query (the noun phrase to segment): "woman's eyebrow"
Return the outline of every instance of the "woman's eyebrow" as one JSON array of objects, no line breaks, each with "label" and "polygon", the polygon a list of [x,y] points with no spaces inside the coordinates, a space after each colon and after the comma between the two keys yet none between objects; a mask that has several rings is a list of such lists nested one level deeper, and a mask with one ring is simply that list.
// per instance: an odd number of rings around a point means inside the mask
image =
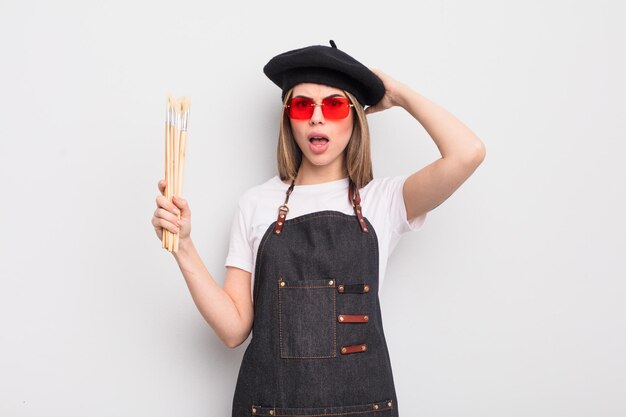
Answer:
[{"label": "woman's eyebrow", "polygon": [[[346,96],[338,93],[337,93],[324,97],[324,99],[328,98],[341,97],[346,98]],[[303,98],[313,100],[313,98],[303,95],[297,95],[292,97],[297,98]]]}]

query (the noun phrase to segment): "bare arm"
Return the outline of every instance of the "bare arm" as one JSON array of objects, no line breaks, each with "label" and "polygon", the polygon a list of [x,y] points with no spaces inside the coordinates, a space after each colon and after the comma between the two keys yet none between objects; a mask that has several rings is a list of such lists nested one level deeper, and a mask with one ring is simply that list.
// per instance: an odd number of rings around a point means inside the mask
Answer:
[{"label": "bare arm", "polygon": [[384,82],[386,90],[385,96],[377,105],[367,109],[365,113],[371,113],[389,108],[393,106],[401,106],[411,114],[427,131],[440,151],[442,157],[409,176],[404,184],[403,195],[407,212],[407,219],[411,220],[437,207],[459,188],[484,160],[486,151],[484,145],[475,134],[453,115],[438,105],[422,96],[405,85],[400,83],[378,70],[373,70]]},{"label": "bare arm", "polygon": [[[234,348],[245,341],[251,330],[253,319],[253,308],[251,294],[251,273],[234,267],[228,267],[223,288],[217,284],[203,263],[190,237],[190,210],[187,203],[184,199],[174,199],[173,205],[161,194],[157,199],[157,209],[153,217],[152,222],[158,237],[162,240],[164,228],[180,235],[179,250],[174,256],[184,277],[195,304],[202,315],[223,342],[229,347]],[[165,181],[159,181],[159,188],[162,194],[165,186]],[[176,217],[180,211],[180,220]]]},{"label": "bare arm", "polygon": [[227,346],[233,348],[245,341],[250,332],[253,319],[253,313],[250,284],[252,274],[238,268],[228,267],[223,289],[218,285],[212,277],[200,258],[192,241],[188,239],[183,243],[181,239],[178,253],[174,256],[184,277],[195,304],[202,315],[220,338]]}]

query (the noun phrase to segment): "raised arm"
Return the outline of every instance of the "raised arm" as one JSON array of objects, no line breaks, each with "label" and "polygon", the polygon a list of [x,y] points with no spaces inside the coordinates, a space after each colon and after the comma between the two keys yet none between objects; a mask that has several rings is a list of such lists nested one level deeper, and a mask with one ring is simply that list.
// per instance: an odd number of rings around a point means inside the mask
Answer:
[{"label": "raised arm", "polygon": [[[253,319],[253,308],[251,296],[251,273],[238,268],[228,266],[223,288],[217,284],[203,263],[190,237],[190,209],[185,199],[174,199],[174,205],[162,195],[158,195],[157,200],[157,208],[152,219],[152,223],[159,239],[162,239],[164,228],[180,235],[179,250],[174,255],[188,287],[195,304],[201,314],[225,345],[233,349],[245,341],[251,330]],[[159,188],[162,194],[165,186],[165,181],[159,181]],[[180,219],[176,218],[180,212]]]},{"label": "raised arm", "polygon": [[385,97],[376,105],[365,110],[369,114],[395,106],[401,106],[406,110],[422,125],[432,138],[441,153],[441,158],[435,161],[409,176],[404,184],[403,195],[409,221],[437,207],[459,188],[483,161],[486,153],[485,146],[475,134],[459,120],[445,109],[422,96],[407,86],[397,81],[380,71],[372,69],[382,79],[386,90]]}]

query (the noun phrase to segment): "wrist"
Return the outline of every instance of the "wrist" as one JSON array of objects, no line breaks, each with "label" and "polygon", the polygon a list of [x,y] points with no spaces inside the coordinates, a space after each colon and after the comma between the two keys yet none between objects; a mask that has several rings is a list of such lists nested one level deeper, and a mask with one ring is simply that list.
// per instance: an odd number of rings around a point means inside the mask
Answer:
[{"label": "wrist", "polygon": [[397,87],[392,94],[393,101],[395,105],[402,107],[406,109],[409,105],[409,104],[418,94],[408,86],[404,84],[398,83]]},{"label": "wrist", "polygon": [[180,239],[179,242],[178,249],[178,253],[173,253],[175,256],[180,255],[185,255],[193,251],[194,246],[193,241],[192,241],[190,236],[188,236],[188,237]]}]

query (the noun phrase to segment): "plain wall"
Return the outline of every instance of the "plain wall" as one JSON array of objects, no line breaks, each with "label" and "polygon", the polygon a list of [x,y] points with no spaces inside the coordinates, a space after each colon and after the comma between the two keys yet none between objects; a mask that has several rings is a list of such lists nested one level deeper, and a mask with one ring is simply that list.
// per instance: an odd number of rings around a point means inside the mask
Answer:
[{"label": "plain wall", "polygon": [[[465,1],[157,2],[4,1],[0,5],[0,92],[0,202],[0,415],[9,417],[228,416],[239,365],[246,344],[232,351],[223,346],[197,311],[173,257],[160,246],[150,222],[163,169],[163,127],[166,95],[189,96],[192,102],[184,193],[192,209],[192,237],[208,269],[222,282],[231,221],[241,192],[274,176],[280,92],[262,73],[262,66],[277,53],[334,39],[339,47],[371,67],[379,68],[455,114],[483,140],[488,150],[485,162],[457,193],[430,214],[422,230],[405,236],[392,256],[382,294],[383,314],[402,416],[539,416],[626,416],[626,264],[625,177],[626,105],[623,14],[617,1]],[[423,128],[403,110],[398,108],[370,116],[375,177],[412,173],[438,158],[437,149]]]}]

